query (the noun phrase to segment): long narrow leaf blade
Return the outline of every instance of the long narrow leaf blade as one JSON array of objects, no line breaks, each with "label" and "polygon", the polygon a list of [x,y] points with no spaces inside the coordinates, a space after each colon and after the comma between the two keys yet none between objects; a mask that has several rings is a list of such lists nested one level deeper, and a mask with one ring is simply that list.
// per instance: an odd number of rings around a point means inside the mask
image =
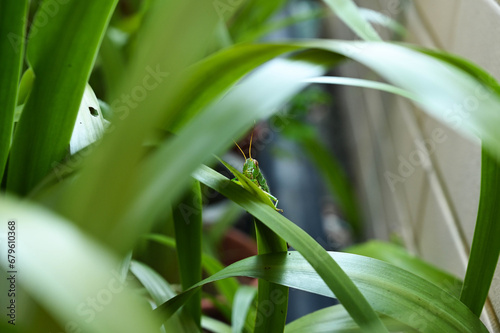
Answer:
[{"label": "long narrow leaf blade", "polygon": [[[313,333],[361,333],[362,331],[356,323],[352,319],[344,308],[340,305],[335,305],[314,312],[297,319],[286,325],[284,333],[300,333],[304,332]],[[407,326],[391,318],[383,316],[381,319],[390,332],[416,332]]]},{"label": "long narrow leaf blade", "polygon": [[[270,331],[283,332],[285,323],[288,306],[288,288],[266,281],[258,280],[257,307],[257,313],[265,313],[268,311],[270,299],[276,298],[279,294],[280,302],[273,303],[274,311],[265,316],[257,316],[255,324],[254,333]],[[283,239],[258,220],[254,218],[258,251],[259,254],[272,253],[287,251],[287,244]],[[251,181],[240,172],[224,161],[220,160],[237,178],[242,187],[257,197],[263,202],[274,208],[274,206],[268,194]]]},{"label": "long narrow leaf blade", "polygon": [[[235,279],[228,279],[228,280],[216,282],[216,286],[219,290],[221,294],[225,297],[229,305],[232,305],[235,293],[239,287],[239,282]],[[216,259],[206,253],[202,253],[202,262],[203,268],[208,275],[212,275],[224,268],[223,264]],[[146,238],[164,245],[170,248],[176,248],[176,244],[175,240],[166,236],[158,234],[151,234],[146,236]]]},{"label": "long narrow leaf blade", "polygon": [[462,281],[446,272],[435,267],[419,258],[409,254],[404,248],[393,244],[375,240],[350,247],[343,251],[346,252],[365,256],[384,261],[413,273],[435,284],[454,296],[459,297],[462,285]]},{"label": "long narrow leaf blade", "polygon": [[[345,253],[329,252],[328,255],[341,265],[367,298],[376,311],[381,315],[389,317],[419,332],[425,333],[442,332],[487,333],[488,331],[478,317],[456,298],[437,286],[411,273],[384,262],[366,257]],[[337,297],[310,265],[297,251],[287,253],[259,255],[241,260],[229,266],[222,271],[202,281],[197,286],[212,282],[218,279],[235,276],[248,276],[262,278],[294,288],[330,297]],[[188,297],[193,290],[180,294],[157,309],[160,312],[175,309],[177,303]]]},{"label": "long narrow leaf blade", "polygon": [[[25,106],[15,134],[9,164],[8,189],[19,194],[27,194],[50,171],[54,162],[58,162],[66,155],[68,146],[81,100],[101,41],[116,4],[118,0],[92,0],[86,1],[71,0],[62,2],[43,1],[32,23],[37,32],[32,31],[27,50],[28,61],[34,71],[35,79],[33,87]],[[48,19],[48,13],[52,13],[52,18]]]},{"label": "long narrow leaf blade", "polygon": [[[173,215],[176,243],[177,255],[179,266],[181,282],[183,290],[187,289],[192,285],[200,281],[202,277],[202,212],[201,189],[198,181],[194,181],[181,201],[174,209]],[[191,298],[184,308],[186,312],[194,321],[201,328],[201,291],[198,294]]]},{"label": "long narrow leaf blade", "polygon": [[18,0],[16,1],[0,1],[0,8],[0,43],[0,102],[0,181],[2,180],[8,155],[10,150],[14,116],[18,94],[18,89],[24,51],[25,37],[25,26],[28,4],[28,0]]},{"label": "long narrow leaf blade", "polygon": [[346,274],[332,258],[328,256],[325,250],[304,231],[266,204],[255,198],[248,192],[211,169],[206,167],[200,167],[193,176],[199,181],[221,193],[243,207],[273,231],[278,234],[305,257],[319,275],[327,284],[330,289],[335,292],[341,302],[360,326],[367,331],[376,332],[385,332],[386,330],[364,297]]},{"label": "long narrow leaf blade", "polygon": [[460,298],[476,315],[480,315],[484,306],[497,264],[500,253],[500,242],[498,241],[500,234],[500,225],[499,221],[500,207],[498,203],[499,195],[500,173],[500,165],[497,158],[493,157],[490,152],[483,150],[481,162],[481,189],[477,220],[472,244],[470,256],[462,291]]},{"label": "long narrow leaf blade", "polygon": [[244,325],[250,309],[252,303],[255,297],[257,291],[254,287],[246,286],[241,286],[236,293],[234,302],[232,310],[232,333],[243,333]]},{"label": "long narrow leaf blade", "polygon": [[[152,298],[156,306],[170,299],[176,295],[170,286],[159,274],[149,267],[142,263],[136,261],[132,261],[130,267],[131,272],[133,273],[146,289]],[[174,316],[169,320],[167,327],[174,332],[185,333],[196,331],[197,327],[193,320],[182,315]]]},{"label": "long narrow leaf blade", "polygon": [[350,0],[323,0],[340,19],[355,32],[358,36],[367,41],[377,41],[381,40],[380,36],[370,24],[364,17],[357,6],[354,1]]},{"label": "long narrow leaf blade", "polygon": [[[156,317],[151,314],[151,310],[143,300],[135,294],[131,288],[133,284],[130,280],[123,280],[119,273],[119,261],[108,251],[90,239],[68,221],[40,206],[6,197],[0,197],[0,219],[1,223],[0,240],[2,245],[6,245],[8,227],[7,221],[15,221],[15,226],[10,231],[15,233],[15,247],[17,262],[7,269],[7,259],[0,262],[5,270],[15,270],[23,289],[64,327],[74,327],[86,332],[144,332],[157,333],[160,323]],[[49,328],[39,327],[39,332],[48,332]]]},{"label": "long narrow leaf blade", "polygon": [[[248,78],[238,86],[219,103],[213,105],[188,124],[174,137],[166,144],[158,149],[145,163],[135,190],[136,199],[124,215],[125,220],[124,225],[132,225],[137,221],[151,221],[162,208],[156,203],[173,200],[176,194],[184,188],[190,177],[188,172],[193,171],[202,163],[210,158],[212,153],[220,153],[227,147],[229,142],[240,135],[257,119],[269,116],[274,110],[304,86],[303,79],[314,76],[324,70],[324,66],[296,61],[280,59],[260,68]],[[200,137],[210,138],[210,140],[199,140]],[[188,153],[186,147],[191,147]]]},{"label": "long narrow leaf blade", "polygon": [[[499,163],[498,148],[492,150],[490,145],[483,144],[482,150],[481,175],[481,188],[480,199],[473,240],[462,291],[460,298],[474,313],[479,316],[485,303],[497,264],[500,252],[500,245],[497,239],[500,234],[499,224],[497,220],[499,215],[499,207],[497,203],[500,197],[499,188],[500,165]],[[495,93],[500,95],[500,85],[489,73],[466,60],[450,54],[437,52],[429,50],[420,50],[426,53],[439,58],[465,71]],[[475,97],[488,98],[488,95],[479,94],[483,87],[479,86]]]}]

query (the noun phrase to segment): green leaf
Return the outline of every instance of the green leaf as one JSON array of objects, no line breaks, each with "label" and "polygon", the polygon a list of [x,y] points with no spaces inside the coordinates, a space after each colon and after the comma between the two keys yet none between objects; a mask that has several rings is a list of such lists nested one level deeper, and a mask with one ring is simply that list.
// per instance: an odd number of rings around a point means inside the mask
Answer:
[{"label": "green leaf", "polygon": [[[345,309],[340,305],[337,305],[328,307],[303,316],[286,325],[284,333],[300,333],[304,332],[313,333],[351,333],[362,332],[358,325],[354,322]],[[407,325],[402,324],[391,318],[385,316],[381,316],[381,320],[390,332],[417,332],[407,326]]]},{"label": "green leaf", "polygon": [[377,41],[381,40],[380,36],[370,24],[364,17],[357,6],[354,1],[350,0],[323,0],[340,19],[355,32],[358,36],[367,41]]},{"label": "green leaf", "polygon": [[[500,125],[500,114],[494,111],[500,107],[500,94],[484,85],[484,83],[469,74],[467,68],[462,69],[447,61],[444,54],[436,55],[430,55],[400,45],[377,42],[313,41],[302,43],[303,46],[314,47],[340,53],[372,69],[393,84],[409,92],[417,98],[420,105],[426,112],[465,134],[472,137],[478,136],[483,142],[484,147],[494,153],[500,144],[500,133],[497,129]],[[456,105],[463,109],[460,113],[456,109]],[[432,79],[427,75],[432,72]]]},{"label": "green leaf", "polygon": [[[256,320],[254,328],[254,333],[260,332],[265,333],[270,331],[277,332],[282,332],[285,325],[288,307],[288,297],[289,291],[287,287],[282,285],[262,280],[258,280],[257,307],[257,313]],[[287,250],[287,244],[280,236],[258,220],[254,219],[258,249],[258,254],[275,253],[280,253]],[[269,305],[276,297],[281,300],[273,304],[274,311],[269,314]]]},{"label": "green leaf", "polygon": [[499,224],[500,208],[498,204],[499,194],[500,174],[499,155],[491,153],[482,148],[481,169],[481,189],[477,220],[468,264],[466,274],[460,299],[479,317],[485,304],[496,268],[500,252],[500,245],[498,239],[500,232],[500,222]]},{"label": "green leaf", "polygon": [[[468,332],[473,333],[488,332],[480,320],[462,303],[456,298],[437,286],[411,273],[381,261],[357,255],[333,252],[328,252],[329,256],[339,263],[367,298],[375,310],[381,315],[392,318],[405,325],[419,332]],[[303,257],[297,251],[287,253],[259,255],[241,260],[229,266],[222,271],[200,282],[198,286],[230,276],[250,276],[264,279],[298,289],[330,297],[334,297],[330,289],[323,280]],[[178,301],[189,297],[192,289],[177,296],[157,309],[161,312],[174,309]]]},{"label": "green leaf", "polygon": [[254,287],[246,286],[241,286],[236,293],[235,298],[232,309],[232,333],[243,333],[246,320],[253,301],[257,292],[257,291]]},{"label": "green leaf", "polygon": [[[286,4],[286,0],[277,0],[273,1],[261,0],[247,0],[240,11],[236,14],[230,27],[230,31],[234,41],[237,42],[242,42],[247,34],[252,31],[257,27],[261,26],[273,16],[278,11]],[[238,2],[242,3],[243,1]]]},{"label": "green leaf", "polygon": [[391,17],[380,12],[367,8],[360,8],[359,11],[362,16],[368,21],[390,29],[401,37],[403,37],[408,33],[405,27]]},{"label": "green leaf", "polygon": [[[23,74],[21,78],[21,81],[19,85],[19,91],[17,103],[18,106],[24,105],[30,93],[35,79],[34,74],[32,68],[28,68]],[[20,117],[20,114],[19,117],[15,118],[15,121],[18,121]]]},{"label": "green leaf", "polygon": [[351,280],[332,258],[328,256],[325,250],[304,231],[270,207],[250,193],[209,168],[203,167],[196,171],[194,177],[204,184],[214,189],[243,207],[273,231],[278,234],[305,257],[311,264],[321,277],[335,293],[357,323],[367,331],[376,332],[385,330],[372,308]]},{"label": "green leaf", "polygon": [[66,155],[69,142],[81,100],[101,41],[116,4],[118,0],[93,0],[84,2],[73,0],[62,2],[44,1],[39,8],[33,22],[27,53],[28,61],[34,72],[35,78],[34,84],[25,106],[20,120],[17,126],[9,162],[8,189],[19,194],[27,194],[51,170],[53,162],[58,162]]},{"label": "green leaf", "polygon": [[[136,261],[132,261],[130,267],[131,272],[133,273],[146,289],[153,300],[155,304],[154,309],[158,305],[170,299],[176,295],[168,283],[156,272],[145,264]],[[180,315],[178,316],[173,316],[168,322],[168,328],[174,332],[188,332],[199,331],[199,330],[195,322],[190,318],[184,315]]]},{"label": "green leaf", "polygon": [[[498,184],[500,175],[498,148],[492,149],[483,143],[482,147],[481,178],[481,189],[477,220],[465,278],[460,298],[475,314],[479,316],[485,303],[497,264],[500,252],[500,245],[497,240],[500,230],[497,220],[499,213],[498,200],[500,196]],[[466,97],[473,102],[475,98],[489,98],[489,95],[481,95],[480,91],[486,87],[496,94],[500,94],[500,85],[489,73],[465,59],[446,53],[440,53],[429,50],[421,50],[421,51],[443,60],[467,72],[479,82],[475,95]]]},{"label": "green leaf", "polygon": [[[230,141],[243,133],[254,120],[269,116],[275,109],[304,86],[303,79],[314,75],[323,71],[323,67],[290,60],[281,59],[264,66],[234,89],[219,103],[210,107],[190,122],[174,137],[152,154],[145,162],[142,168],[134,192],[134,200],[123,215],[124,219],[123,225],[134,225],[136,220],[151,221],[161,210],[161,206],[157,203],[173,200],[189,181],[189,172],[194,171],[199,164],[209,159],[212,153],[219,153],[226,149]],[[200,137],[213,138],[209,140],[199,140]],[[185,147],[191,147],[187,154]],[[184,156],[180,160],[177,156]],[[134,234],[129,235],[135,239]]]},{"label": "green leaf", "polygon": [[179,113],[172,126],[173,130],[176,131],[182,127],[206,107],[222,98],[235,83],[257,67],[279,56],[288,52],[296,51],[298,48],[291,45],[282,45],[269,48],[269,45],[249,44],[241,44],[222,51],[208,58],[193,66],[186,74],[187,78],[179,94],[171,102],[169,106],[169,110],[181,109],[185,112]]},{"label": "green leaf", "polygon": [[421,277],[443,289],[454,296],[459,297],[462,284],[460,280],[453,276],[410,254],[403,248],[394,244],[374,240],[362,244],[353,246],[346,249],[343,251],[373,258],[387,262]]},{"label": "green leaf", "polygon": [[374,89],[391,93],[396,94],[401,96],[415,101],[419,101],[418,96],[404,89],[402,89],[392,85],[380,82],[368,80],[354,78],[340,77],[331,77],[323,76],[325,77],[320,77],[308,79],[307,82],[314,83],[328,84],[337,85],[342,85],[367,88]]},{"label": "green leaf", "polygon": [[[183,290],[187,289],[191,286],[200,281],[202,277],[202,252],[201,248],[202,244],[202,206],[200,185],[198,181],[193,181],[193,183],[179,204],[174,208],[173,215],[176,242],[177,256],[179,264],[181,282]],[[184,309],[200,328],[201,316],[201,291],[185,305]]]},{"label": "green leaf", "polygon": [[[221,294],[225,297],[230,306],[233,304],[234,295],[239,287],[239,282],[235,279],[229,279],[222,281],[218,281],[215,283],[217,288]],[[206,274],[212,275],[224,268],[224,266],[218,260],[205,253],[202,253],[202,261],[203,269],[208,273]],[[150,234],[145,236],[146,239],[149,239],[157,242],[171,248],[176,248],[176,244],[175,240],[166,236],[157,234]]]},{"label": "green leaf", "polygon": [[202,316],[201,322],[202,328],[209,331],[209,332],[220,333],[231,333],[231,327],[230,327],[225,323],[210,317],[206,316]]},{"label": "green leaf", "polygon": [[[130,244],[142,233],[148,229],[164,202],[171,201],[180,194],[189,181],[188,173],[210,157],[212,153],[219,153],[229,146],[230,142],[248,128],[254,120],[269,116],[275,107],[287,99],[303,86],[293,81],[316,76],[321,72],[321,68],[294,61],[284,70],[271,71],[269,66],[265,66],[235,88],[217,104],[212,104],[180,130],[177,136],[167,141],[141,165],[129,160],[130,149],[142,143],[140,139],[129,146],[129,139],[142,138],[148,131],[140,133],[140,128],[126,127],[130,132],[122,132],[106,144],[106,140],[100,145],[99,154],[92,154],[86,169],[72,186],[73,192],[66,193],[59,202],[63,211],[93,235],[109,241],[109,233],[119,231],[125,237],[113,238],[111,246],[128,250]],[[318,59],[333,57],[337,62],[341,53],[373,69],[393,83],[417,96],[419,102],[430,114],[456,126],[469,135],[476,133],[483,139],[485,148],[493,152],[500,143],[500,116],[496,111],[500,106],[500,99],[494,91],[488,90],[466,72],[433,56],[398,45],[375,42],[350,42],[317,40],[289,45],[262,45],[262,52],[283,52],[310,48],[332,51],[331,55],[316,52],[314,56]],[[467,121],[443,110],[451,110],[456,103],[462,104],[473,96],[477,102],[477,110],[468,114]],[[95,188],[104,193],[100,200],[95,201]],[[218,93],[212,96],[212,103],[220,97]],[[241,51],[244,46],[236,46],[234,52]],[[130,182],[129,187],[124,185],[124,179]],[[135,123],[142,124],[142,119],[137,118]],[[115,149],[124,145],[128,150]],[[147,117],[147,113],[141,113],[141,117]],[[311,61],[311,57],[301,60]],[[184,147],[190,147],[189,153]],[[319,72],[314,75],[313,69]]]},{"label": "green leaf", "polygon": [[311,9],[305,12],[301,10],[299,13],[293,14],[284,18],[277,18],[265,24],[253,27],[253,29],[248,31],[240,37],[240,42],[251,42],[256,41],[268,34],[280,30],[298,23],[305,22],[313,19],[317,19],[325,16],[325,11],[321,9]]},{"label": "green leaf", "polygon": [[[149,305],[130,289],[135,286],[131,280],[123,280],[119,272],[119,261],[105,249],[90,239],[68,221],[41,207],[25,201],[19,201],[3,195],[0,199],[0,219],[1,223],[0,238],[3,244],[7,238],[7,222],[15,220],[16,244],[18,259],[15,266],[22,288],[66,329],[71,330],[80,329],[86,332],[147,332],[156,333],[161,322],[152,314]],[[39,332],[47,332],[49,327],[38,327]],[[7,271],[7,261],[3,259],[0,263]],[[56,294],[58,301],[53,301]]]},{"label": "green leaf", "polygon": [[10,149],[13,127],[14,115],[17,102],[19,81],[22,67],[25,39],[25,24],[27,17],[28,0],[18,0],[14,1],[0,1],[0,8],[0,41],[0,79],[0,99],[1,103],[0,108],[0,181],[2,180]]},{"label": "green leaf", "polygon": [[[91,234],[103,240],[110,240],[109,234],[113,230],[130,230],[134,224],[117,226],[123,220],[124,204],[135,200],[135,189],[139,167],[139,160],[144,156],[146,149],[143,145],[144,138],[157,130],[158,126],[166,125],[184,110],[178,108],[171,113],[165,111],[172,98],[180,94],[178,89],[183,86],[184,79],[179,73],[184,72],[187,66],[200,59],[206,48],[205,41],[210,38],[217,22],[218,18],[211,2],[199,0],[187,0],[183,1],[155,1],[151,7],[148,19],[142,29],[128,69],[124,76],[123,84],[117,90],[112,92],[109,103],[114,111],[113,125],[103,139],[99,146],[90,153],[83,164],[82,172],[59,202],[57,210],[81,226]],[[134,231],[121,233],[126,237],[114,238],[110,245],[124,251],[129,249],[131,242],[130,237],[134,240],[143,232]],[[100,188],[101,200],[95,200],[94,189]],[[143,98],[132,98],[136,92],[144,92],[147,96]],[[143,221],[144,230],[148,230],[152,221]],[[182,189],[174,194],[180,196]],[[116,147],[126,147],[125,151]],[[181,36],[177,31],[184,31]],[[120,193],[115,193],[119,187]]]}]

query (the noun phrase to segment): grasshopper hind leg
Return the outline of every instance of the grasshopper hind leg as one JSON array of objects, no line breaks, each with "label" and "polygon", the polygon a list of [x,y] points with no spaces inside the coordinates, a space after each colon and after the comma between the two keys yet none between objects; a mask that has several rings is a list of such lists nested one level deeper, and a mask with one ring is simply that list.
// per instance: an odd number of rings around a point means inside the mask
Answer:
[{"label": "grasshopper hind leg", "polygon": [[275,209],[280,212],[284,212],[283,211],[282,209],[278,209],[277,206],[279,201],[276,197],[269,193],[264,191],[274,203]]}]

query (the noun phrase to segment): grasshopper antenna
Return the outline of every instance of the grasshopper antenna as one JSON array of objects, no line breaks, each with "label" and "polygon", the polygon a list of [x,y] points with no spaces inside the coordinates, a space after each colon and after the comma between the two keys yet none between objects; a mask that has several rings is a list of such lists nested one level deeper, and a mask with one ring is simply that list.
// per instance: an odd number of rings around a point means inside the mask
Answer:
[{"label": "grasshopper antenna", "polygon": [[246,159],[247,159],[243,151],[237,143],[233,140],[233,141],[238,148],[240,150],[243,155],[246,161]]},{"label": "grasshopper antenna", "polygon": [[251,154],[251,150],[253,137],[255,126],[253,130],[252,130],[250,142],[249,149],[249,153],[250,159],[252,159]]}]

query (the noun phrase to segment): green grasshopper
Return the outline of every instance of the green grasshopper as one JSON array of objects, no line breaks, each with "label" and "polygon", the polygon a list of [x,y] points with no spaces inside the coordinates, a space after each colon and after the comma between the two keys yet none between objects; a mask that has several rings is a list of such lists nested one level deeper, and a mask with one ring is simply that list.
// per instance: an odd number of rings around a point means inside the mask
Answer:
[{"label": "green grasshopper", "polygon": [[[258,161],[252,158],[251,153],[251,149],[253,136],[253,132],[250,139],[249,152],[249,158],[247,158],[245,154],[238,144],[235,142],[236,145],[243,155],[245,159],[242,172],[244,176],[251,180],[254,184],[258,186],[271,200],[275,202],[274,206],[277,211],[283,212],[283,210],[277,208],[278,203],[278,199],[270,193],[269,187],[265,178],[260,170]],[[237,183],[239,181],[233,180]]]}]

